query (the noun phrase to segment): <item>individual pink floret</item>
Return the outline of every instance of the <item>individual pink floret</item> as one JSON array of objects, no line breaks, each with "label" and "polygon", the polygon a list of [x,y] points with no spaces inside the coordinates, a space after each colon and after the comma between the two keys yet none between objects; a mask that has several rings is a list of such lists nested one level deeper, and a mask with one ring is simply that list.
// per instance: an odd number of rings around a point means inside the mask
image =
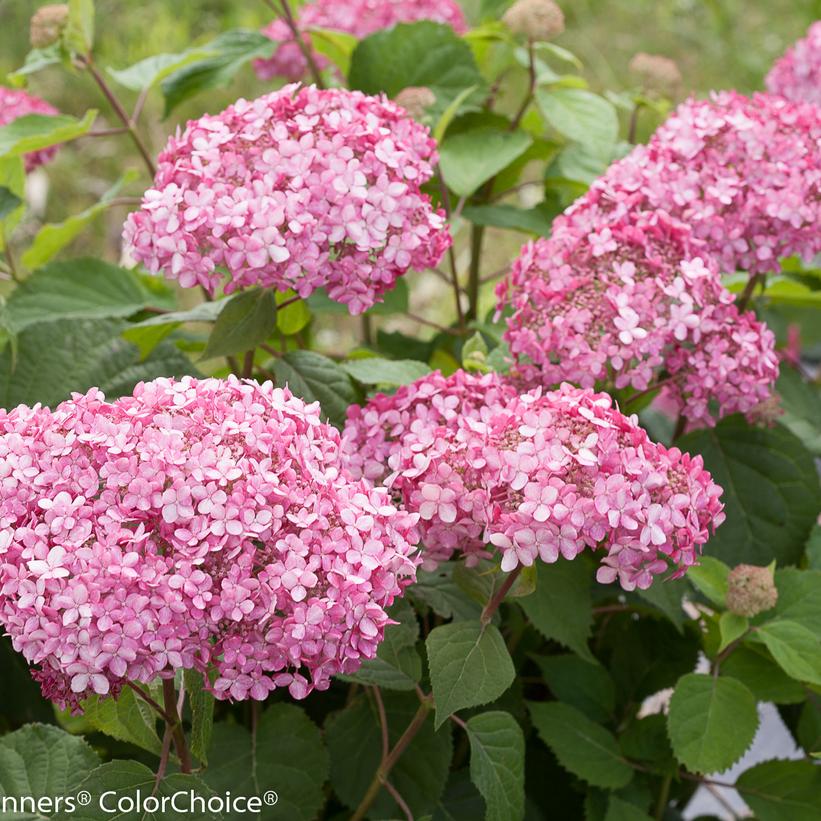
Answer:
[{"label": "individual pink floret", "polygon": [[[325,29],[347,33],[361,39],[380,30],[389,28],[399,23],[409,23],[425,20],[448,24],[458,33],[465,32],[467,25],[462,9],[454,0],[338,0],[315,0],[300,7],[297,28],[304,33],[305,43],[310,47],[310,29]],[[304,78],[308,69],[307,62],[287,23],[281,19],[275,19],[262,32],[280,45],[271,58],[255,60],[254,65],[257,75],[264,80],[281,77],[293,82]],[[313,57],[319,67],[324,69],[329,63],[323,55],[314,52]]]},{"label": "individual pink floret", "polygon": [[37,405],[0,413],[0,623],[29,663],[48,698],[76,709],[87,695],[115,695],[126,682],[148,683],[182,668],[215,671],[212,692],[223,699],[264,699],[275,688],[287,687],[295,699],[329,686],[332,675],[355,672],[364,659],[373,658],[389,620],[386,609],[416,576],[416,516],[396,509],[386,491],[351,479],[341,470],[339,433],[321,420],[318,404],[307,405],[287,390],[231,377],[227,380],[161,379],[138,385],[131,396],[108,403],[97,388],[63,403],[53,411]]},{"label": "individual pink floret", "polygon": [[332,300],[346,304],[353,315],[369,309],[407,271],[436,265],[452,241],[443,215],[419,189],[431,177],[438,157],[429,131],[384,97],[369,97],[357,91],[290,86],[252,101],[240,100],[218,115],[189,122],[184,132],[171,139],[161,155],[153,188],[145,193],[141,210],[130,215],[124,227],[124,242],[138,261],[187,287],[200,285],[213,294],[222,283],[226,293],[254,285],[285,290],[292,288],[303,298],[323,286]]}]

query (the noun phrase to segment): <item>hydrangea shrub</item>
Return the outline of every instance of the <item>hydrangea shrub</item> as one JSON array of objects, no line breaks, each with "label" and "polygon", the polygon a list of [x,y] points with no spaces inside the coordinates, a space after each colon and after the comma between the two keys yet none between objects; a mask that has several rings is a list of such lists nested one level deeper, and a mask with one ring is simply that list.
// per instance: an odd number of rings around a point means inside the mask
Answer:
[{"label": "hydrangea shrub", "polygon": [[[111,27],[94,25],[94,3],[88,0],[36,8],[29,24],[33,51],[0,89],[0,342],[0,694],[0,788],[4,799],[113,792],[136,801],[185,789],[192,796],[277,794],[260,818],[673,819],[694,816],[705,789],[733,791],[761,821],[814,818],[821,803],[818,690],[821,686],[820,398],[817,378],[821,179],[818,22],[759,79],[766,91],[691,90],[687,72],[666,55],[639,52],[622,67],[630,85],[605,92],[562,41],[577,23],[573,8],[550,0],[471,4],[390,0],[258,4],[258,28],[215,32],[210,43],[175,54],[158,41],[133,66],[109,65]],[[79,214],[50,191],[62,177],[77,180],[94,152],[115,157],[124,174]],[[741,761],[756,745],[760,705],[773,704],[797,751],[788,759]],[[62,71],[83,94],[59,95]]]}]

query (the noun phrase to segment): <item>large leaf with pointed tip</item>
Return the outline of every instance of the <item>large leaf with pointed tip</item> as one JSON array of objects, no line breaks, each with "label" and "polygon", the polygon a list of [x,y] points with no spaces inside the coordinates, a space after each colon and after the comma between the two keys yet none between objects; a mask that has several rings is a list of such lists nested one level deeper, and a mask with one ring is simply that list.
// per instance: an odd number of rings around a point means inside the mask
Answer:
[{"label": "large leaf with pointed tip", "polygon": [[625,786],[632,778],[633,770],[623,757],[614,736],[605,728],[589,719],[579,710],[567,704],[559,702],[536,703],[531,701],[528,706],[534,725],[543,741],[550,747],[563,767],[594,786],[616,788]]},{"label": "large leaf with pointed tip", "polygon": [[509,713],[501,711],[490,711],[474,716],[467,721],[466,727],[471,749],[470,767],[471,779],[486,801],[485,821],[517,821],[524,816],[524,768],[525,748],[524,737],[520,726]]},{"label": "large leaf with pointed tip", "polygon": [[8,344],[0,356],[0,407],[9,408],[22,404],[31,405],[38,402],[51,406],[69,397],[72,392],[82,392],[93,386],[100,387],[109,399],[129,393],[137,382],[164,376],[179,377],[196,372],[189,360],[175,346],[165,343],[157,347],[148,358],[140,362],[138,349],[119,336],[126,323],[113,319],[99,320],[62,320],[32,325],[20,334],[15,345]]},{"label": "large leaf with pointed tip", "polygon": [[731,566],[743,562],[767,566],[774,558],[779,566],[798,563],[821,506],[821,491],[813,458],[797,437],[779,425],[768,429],[751,427],[738,415],[722,420],[715,428],[698,430],[684,436],[677,444],[683,451],[701,454],[715,482],[724,489],[723,499],[727,519],[710,539],[708,552]]},{"label": "large leaf with pointed tip", "polygon": [[393,98],[405,87],[429,87],[437,97],[431,109],[435,118],[466,89],[475,88],[463,101],[462,108],[474,107],[483,100],[486,94],[486,84],[477,66],[470,48],[464,40],[458,37],[450,26],[430,21],[420,21],[415,23],[399,24],[390,29],[379,31],[362,40],[352,54],[348,78],[350,87],[372,94],[383,92]]},{"label": "large leaf with pointed tip", "polygon": [[89,110],[81,120],[65,115],[30,114],[17,118],[7,125],[0,127],[0,157],[11,157],[20,156],[58,144],[70,141],[88,132],[91,128],[97,113],[95,110]]},{"label": "large leaf with pointed tip", "polygon": [[234,795],[260,796],[273,789],[280,799],[272,806],[263,806],[258,821],[310,821],[317,816],[324,802],[323,786],[328,776],[328,756],[318,729],[301,708],[291,704],[273,704],[263,711],[254,735],[241,726],[220,721],[214,725],[208,767],[203,776],[204,780],[218,795],[230,790]]},{"label": "large leaf with pointed tip", "polygon": [[[191,802],[190,794],[207,801],[215,794],[198,777],[176,773],[168,775],[158,782],[156,774],[141,762],[127,760],[114,760],[95,769],[80,783],[79,789],[91,794],[91,803],[86,807],[79,807],[66,817],[72,821],[102,821],[106,819],[121,819],[125,821],[177,821],[180,817],[194,821],[218,821],[224,816],[209,811],[198,803]],[[124,799],[138,800],[138,796],[143,800],[152,794],[159,799],[160,809],[155,812],[118,811],[118,802]]]},{"label": "large leaf with pointed tip", "polygon": [[151,296],[132,272],[98,259],[82,258],[48,264],[40,268],[20,284],[9,297],[4,311],[5,321],[10,331],[17,334],[32,324],[60,319],[102,319],[112,317],[126,317],[140,310],[150,303]]},{"label": "large leaf with pointed tip", "polygon": [[691,673],[684,676],[678,681],[670,702],[668,718],[668,730],[674,753],[679,761],[693,772],[706,773],[721,772],[736,762],[750,746],[758,726],[758,716],[755,698],[745,685],[733,678]]},{"label": "large leaf with pointed tip", "polygon": [[0,797],[51,797],[72,795],[82,780],[101,763],[99,757],[83,739],[69,734],[55,727],[39,724],[30,724],[0,738]]},{"label": "large leaf with pointed tip", "polygon": [[809,760],[793,761],[772,760],[760,763],[742,773],[736,782],[741,795],[760,821],[817,821],[821,804],[821,768]]},{"label": "large leaf with pointed tip", "polygon": [[591,572],[588,564],[579,558],[574,561],[561,560],[552,564],[537,562],[537,577],[536,590],[530,595],[517,600],[531,622],[546,638],[560,642],[583,658],[592,662],[594,658],[587,645],[593,621],[592,607],[590,593]]},{"label": "large leaf with pointed tip", "polygon": [[136,697],[132,689],[124,687],[117,699],[94,696],[83,703],[83,714],[87,721],[97,730],[119,740],[136,745],[158,755],[161,751],[161,743],[156,731],[156,715],[145,701]]},{"label": "large leaf with pointed tip", "polygon": [[314,351],[299,350],[289,352],[276,361],[274,368],[278,383],[289,387],[293,393],[308,402],[319,401],[324,416],[339,427],[344,424],[348,406],[357,401],[358,395],[348,373],[332,360]]},{"label": "large leaf with pointed tip", "polygon": [[456,622],[434,628],[428,635],[426,642],[430,675],[436,707],[436,727],[440,726],[452,714],[460,709],[481,705],[493,701],[503,694],[513,682],[515,672],[511,658],[501,634],[494,624],[483,625],[479,620]]}]

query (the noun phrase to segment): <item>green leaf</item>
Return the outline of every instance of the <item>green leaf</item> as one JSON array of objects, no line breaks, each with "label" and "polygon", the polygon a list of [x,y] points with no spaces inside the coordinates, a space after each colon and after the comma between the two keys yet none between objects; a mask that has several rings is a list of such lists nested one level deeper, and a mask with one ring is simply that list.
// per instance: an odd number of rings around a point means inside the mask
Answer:
[{"label": "green leaf", "polygon": [[653,772],[666,774],[677,767],[670,744],[666,724],[666,717],[660,713],[656,713],[631,721],[621,735],[619,740],[622,751],[628,758],[647,763],[652,768]]},{"label": "green leaf", "polygon": [[[204,798],[206,802],[215,794],[198,778],[192,775],[174,774],[166,776],[158,784],[156,774],[146,766],[136,761],[115,760],[96,768],[79,785],[80,790],[90,793],[92,800],[88,807],[79,807],[67,817],[74,821],[102,821],[106,819],[122,819],[126,821],[148,821],[176,821],[181,817],[195,821],[218,821],[222,816],[190,803],[189,794]],[[166,810],[151,813],[117,812],[117,803],[123,799],[136,801],[139,793],[144,801],[147,796],[155,795],[162,803],[162,798],[177,795],[176,802],[179,812],[173,808],[170,800],[165,801]]]},{"label": "green leaf", "polygon": [[[276,325],[278,331],[287,336],[295,334],[302,330],[311,321],[311,312],[305,300],[300,299],[284,307],[277,308]],[[287,300],[294,298],[296,294],[291,290],[284,292],[276,292],[277,307]]]},{"label": "green leaf", "polygon": [[91,128],[97,114],[97,110],[89,110],[81,120],[65,115],[53,115],[31,114],[20,117],[0,128],[0,157],[16,157],[54,145],[70,141],[88,132]]},{"label": "green leaf", "polygon": [[736,762],[750,746],[758,726],[758,717],[755,698],[746,686],[732,678],[691,673],[684,676],[678,681],[669,705],[668,730],[674,753],[680,762],[693,772],[706,773],[721,772]]},{"label": "green leaf", "polygon": [[749,625],[749,620],[745,617],[728,611],[721,614],[719,621],[719,628],[721,640],[718,650],[720,652],[727,648],[730,644],[738,639],[747,632]]},{"label": "green leaf", "polygon": [[[337,796],[348,808],[355,808],[363,797],[381,760],[381,733],[378,712],[371,699],[360,697],[344,709],[330,715],[325,723],[325,734],[331,761],[331,782]],[[407,803],[414,817],[418,818],[433,810],[444,790],[453,753],[451,722],[435,732],[432,721],[426,720],[390,773],[390,782]],[[420,704],[416,695],[386,692],[383,697],[388,727],[389,744],[393,747],[416,715]],[[369,818],[400,818],[405,816],[384,788],[379,793],[369,814]]]},{"label": "green leaf", "polygon": [[743,682],[753,694],[757,701],[769,701],[779,704],[789,704],[801,702],[806,696],[804,689],[799,683],[792,679],[768,656],[763,648],[745,645],[735,649],[722,663],[720,669],[721,675],[729,676]]},{"label": "green leaf", "polygon": [[119,337],[125,325],[120,319],[61,320],[33,325],[22,332],[17,339],[16,358],[8,345],[0,355],[0,407],[11,408],[21,404],[32,405],[37,402],[52,406],[69,397],[72,392],[82,392],[93,386],[100,387],[110,399],[130,392],[136,383],[162,376],[180,376],[197,373],[187,358],[172,345],[162,344],[148,358],[140,362],[138,349]]},{"label": "green leaf", "polygon": [[55,727],[39,724],[29,724],[14,732],[0,737],[0,797],[52,797],[73,795],[81,781],[100,763],[98,756],[82,738],[73,736]]},{"label": "green leaf", "polygon": [[800,439],[815,456],[821,455],[821,393],[818,386],[805,380],[797,370],[782,363],[776,389],[784,413],[779,421]]},{"label": "green leaf", "polygon": [[276,330],[276,318],[277,308],[275,292],[269,289],[252,288],[248,290],[241,291],[230,297],[226,306],[220,311],[202,357],[204,359],[241,354],[254,349],[266,340]]},{"label": "green leaf", "polygon": [[6,80],[11,86],[21,87],[25,85],[27,77],[48,67],[60,63],[62,58],[60,52],[61,43],[57,42],[43,49],[33,49],[27,54],[23,66],[6,76]]},{"label": "green leaf", "polygon": [[313,50],[328,58],[339,70],[342,75],[346,76],[350,68],[351,58],[358,41],[354,36],[345,32],[313,27],[310,30],[310,40]]},{"label": "green leaf", "polygon": [[710,553],[731,565],[743,562],[767,566],[774,558],[779,566],[796,563],[800,559],[807,538],[821,507],[821,488],[812,456],[794,435],[781,426],[766,429],[750,427],[739,415],[722,420],[715,428],[698,430],[684,436],[677,444],[683,451],[701,454],[714,481],[724,489],[723,500],[727,519],[710,539]]},{"label": "green leaf", "polygon": [[490,226],[516,230],[541,236],[547,236],[550,232],[553,218],[557,215],[558,209],[546,202],[529,209],[523,209],[507,204],[469,206],[463,209],[463,216],[468,220],[477,225]]},{"label": "green leaf", "polygon": [[510,714],[502,711],[491,711],[474,716],[467,721],[466,729],[471,747],[470,767],[471,779],[484,797],[486,804],[485,821],[517,821],[524,817],[524,766],[525,748],[524,737],[520,726]]},{"label": "green leaf", "polygon": [[318,729],[301,708],[294,705],[281,703],[269,706],[262,712],[254,737],[242,726],[221,722],[214,724],[208,767],[203,776],[205,783],[220,795],[230,790],[233,795],[262,796],[267,790],[275,790],[280,798],[273,807],[263,807],[258,820],[281,819],[289,821],[311,821],[316,818],[325,801],[323,786],[328,776],[328,755]]},{"label": "green leaf", "polygon": [[202,675],[198,672],[187,668],[183,674],[184,686],[192,718],[192,723],[190,737],[191,752],[204,764],[208,764],[208,752],[211,742],[213,727],[213,719],[215,699],[212,694],[205,689]]},{"label": "green leaf", "polygon": [[0,220],[2,220],[22,205],[23,200],[8,188],[4,186],[0,186]]},{"label": "green leaf", "polygon": [[431,369],[427,364],[414,360],[391,360],[375,357],[369,357],[342,363],[341,367],[353,378],[364,385],[379,385],[393,387],[411,383],[427,375]]},{"label": "green leaf", "polygon": [[133,91],[142,91],[153,87],[169,76],[194,62],[216,54],[217,53],[206,48],[188,50],[177,54],[157,54],[144,59],[132,65],[120,70],[108,68],[108,72],[120,85]]},{"label": "green leaf", "polygon": [[797,622],[781,619],[776,619],[757,628],[755,635],[763,641],[775,660],[789,677],[821,687],[821,640],[818,633],[810,630]]},{"label": "green leaf", "polygon": [[680,633],[683,629],[684,613],[682,606],[682,599],[687,587],[686,582],[681,579],[671,579],[667,580],[657,580],[648,589],[636,589],[637,596],[651,604],[663,613],[673,624]]},{"label": "green leaf", "polygon": [[150,706],[136,696],[131,688],[125,686],[117,698],[101,698],[94,696],[83,702],[83,713],[85,718],[95,729],[118,740],[135,745],[158,755],[161,751],[161,743],[156,731],[156,716]]},{"label": "green leaf", "polygon": [[24,206],[26,177],[23,159],[22,157],[0,158],[0,185],[4,190],[8,191],[10,196],[17,197],[19,204],[0,219],[0,251],[5,250],[6,240],[22,218],[25,211],[25,204]]},{"label": "green leaf", "polygon": [[612,795],[609,799],[606,813],[604,821],[652,821],[652,817],[635,805],[616,796]]},{"label": "green leaf", "polygon": [[798,623],[814,632],[821,634],[821,570],[800,570],[796,568],[784,568],[775,571],[775,582],[778,594],[778,599],[774,610],[766,614],[768,618],[776,618],[787,619]]},{"label": "green leaf", "polygon": [[436,707],[436,725],[437,729],[452,714],[460,709],[481,705],[493,701],[503,694],[513,682],[515,672],[511,658],[499,630],[493,624],[483,625],[479,620],[456,622],[434,628],[428,635],[426,642],[431,681]]},{"label": "green leaf", "polygon": [[469,86],[461,91],[448,105],[439,117],[433,130],[433,137],[437,144],[441,144],[448,129],[454,118],[470,95],[476,90],[477,86]]},{"label": "green leaf", "polygon": [[632,779],[633,770],[623,758],[613,735],[602,726],[593,722],[575,707],[559,702],[538,703],[528,701],[528,709],[540,737],[552,750],[562,767],[592,785],[608,788],[624,787]]},{"label": "green leaf", "polygon": [[83,56],[89,55],[93,47],[94,42],[95,16],[94,0],[68,0],[69,13],[65,29],[62,35],[62,41],[70,52]]},{"label": "green leaf", "polygon": [[440,166],[448,187],[460,196],[468,196],[474,192],[483,184],[514,161],[530,147],[533,139],[523,130],[510,131],[488,126],[484,126],[447,137],[440,147]]},{"label": "green leaf", "polygon": [[685,577],[690,580],[699,592],[715,605],[719,607],[725,607],[728,584],[728,576],[730,568],[720,560],[709,556],[704,556],[699,559],[699,564],[689,568]]},{"label": "green leaf", "polygon": [[390,29],[380,31],[362,40],[353,52],[348,79],[350,87],[371,94],[384,92],[393,99],[403,88],[424,86],[430,88],[436,96],[434,117],[444,111],[453,100],[467,88],[475,87],[475,91],[464,100],[463,109],[479,105],[486,95],[486,85],[477,67],[472,53],[467,43],[456,35],[450,26],[429,21],[420,22],[397,25]]},{"label": "green leaf", "polygon": [[318,401],[324,414],[336,425],[341,427],[344,423],[348,406],[358,401],[357,393],[347,372],[332,360],[316,352],[305,350],[300,350],[287,353],[276,361],[274,368],[278,383],[282,385],[287,385],[293,393],[308,402]]},{"label": "green leaf", "polygon": [[591,663],[595,660],[587,645],[593,621],[590,587],[591,576],[590,567],[586,562],[560,560],[552,564],[538,562],[536,591],[532,595],[517,599],[532,624],[548,639],[558,641]]},{"label": "green leaf", "polygon": [[11,333],[19,333],[33,324],[60,319],[96,319],[114,317],[126,317],[146,307],[151,297],[133,273],[101,260],[88,257],[50,264],[37,270],[13,291],[6,305],[5,321]]},{"label": "green leaf", "polygon": [[821,769],[810,761],[783,761],[773,760],[758,764],[742,773],[737,780],[736,785],[745,801],[750,807],[759,821],[817,821],[819,808],[821,804]]},{"label": "green leaf", "polygon": [[557,699],[577,708],[594,721],[605,722],[611,717],[615,708],[615,688],[612,678],[605,668],[570,654],[546,656],[533,656],[533,660],[538,664],[547,685]]},{"label": "green leaf", "polygon": [[546,120],[561,134],[571,140],[589,146],[599,155],[607,154],[611,150],[618,136],[618,119],[614,106],[604,98],[585,89],[562,87],[543,88],[536,89],[536,100]]},{"label": "green leaf", "polygon": [[253,59],[270,57],[277,45],[260,32],[240,29],[231,31],[224,32],[204,47],[211,54],[188,64],[165,77],[161,82],[161,87],[165,100],[165,116],[169,115],[180,103],[202,91],[227,85],[241,68]]},{"label": "green leaf", "polygon": [[454,579],[454,572],[460,563],[454,562],[443,562],[433,571],[418,570],[416,583],[409,588],[409,595],[414,599],[427,605],[440,617],[457,621],[478,619],[482,610],[482,605],[466,595]]},{"label": "green leaf", "polygon": [[103,195],[100,201],[81,212],[70,216],[63,222],[44,225],[38,232],[28,249],[22,254],[21,260],[28,269],[38,268],[46,263],[74,239],[99,215],[105,211],[109,203],[119,192],[124,184],[136,178],[136,172],[129,171]]}]

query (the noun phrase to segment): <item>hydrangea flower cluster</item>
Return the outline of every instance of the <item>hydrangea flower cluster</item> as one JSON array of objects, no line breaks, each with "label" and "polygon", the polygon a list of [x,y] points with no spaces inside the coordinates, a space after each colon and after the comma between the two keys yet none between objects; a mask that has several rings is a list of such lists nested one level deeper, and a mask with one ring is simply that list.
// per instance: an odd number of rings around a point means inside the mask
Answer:
[{"label": "hydrangea flower cluster", "polygon": [[795,102],[807,102],[821,107],[821,21],[816,21],[809,28],[806,37],[797,41],[773,66],[766,78],[766,87],[771,93],[780,95]]},{"label": "hydrangea flower cluster", "polygon": [[[33,114],[50,115],[55,115],[59,112],[47,102],[22,90],[0,86],[0,126],[5,126],[20,117]],[[51,147],[28,153],[24,158],[25,169],[28,173],[35,168],[51,160],[57,151],[56,145]]]},{"label": "hydrangea flower cluster", "polygon": [[566,380],[588,388],[603,382],[621,389],[647,390],[665,372],[663,392],[694,425],[714,425],[711,403],[716,403],[720,415],[749,411],[767,398],[778,371],[773,335],[750,312],[741,316],[730,293],[721,285],[716,265],[687,227],[659,211],[611,210],[601,189],[586,197],[585,208],[573,209],[558,219],[551,237],[528,244],[514,263],[510,277],[499,286],[500,307],[511,303],[515,311],[507,321],[506,337],[513,355],[538,367],[527,370],[535,384],[550,386]]},{"label": "hydrangea flower cluster", "polygon": [[[699,458],[651,442],[635,417],[627,417],[614,408],[609,396],[564,384],[556,391],[533,390],[522,395],[495,386],[487,404],[446,420],[437,411],[426,415],[420,403],[413,423],[402,427],[390,449],[378,450],[392,472],[384,481],[420,519],[425,565],[432,566],[459,551],[469,562],[482,555],[487,542],[501,551],[503,571],[533,564],[537,558],[547,562],[574,558],[586,548],[606,551],[596,578],[605,584],[617,580],[626,590],[649,587],[654,577],[674,567],[678,576],[694,563],[711,530],[724,520],[721,492]],[[343,438],[364,446],[375,427],[375,416],[389,417],[385,396],[361,410],[352,412]],[[436,373],[415,384],[416,396],[430,395],[440,402],[449,393],[441,387],[442,377]],[[457,396],[456,385],[472,383],[479,392],[489,378],[462,374],[449,378],[447,387]],[[397,404],[407,407],[407,393]]]},{"label": "hydrangea flower cluster", "polygon": [[[694,236],[703,242],[705,250],[715,257],[722,272],[747,271],[753,274],[777,271],[779,258],[796,254],[808,259],[821,250],[821,109],[814,105],[793,103],[773,94],[756,94],[749,98],[730,91],[715,93],[710,100],[691,100],[681,105],[656,132],[646,146],[639,146],[609,169],[592,187],[592,198],[599,192],[615,212],[633,209],[649,211],[662,210],[693,228]],[[574,203],[572,209],[586,208],[587,196]]]},{"label": "hydrangea flower cluster", "polygon": [[[459,34],[468,28],[462,9],[455,0],[345,0],[312,0],[301,7],[296,27],[303,33],[313,29],[326,29],[343,32],[361,39],[380,30],[389,28],[399,23],[410,23],[422,20],[430,20],[450,25]],[[254,65],[257,75],[264,80],[280,76],[292,81],[301,80],[308,70],[307,62],[287,23],[280,18],[270,23],[262,32],[280,45],[271,58],[255,60]],[[324,69],[329,63],[323,55],[314,52],[313,57],[319,67]],[[304,33],[305,43],[310,47],[310,34]]]},{"label": "hydrangea flower cluster", "polygon": [[750,313],[741,313],[720,281],[719,273],[744,268],[755,274],[777,269],[779,257],[796,253],[807,257],[821,250],[821,111],[810,105],[796,105],[773,95],[757,95],[751,99],[729,92],[715,95],[711,101],[691,101],[680,107],[645,146],[639,146],[612,167],[554,223],[552,237],[525,246],[508,280],[498,286],[499,310],[512,303],[506,338],[514,355],[539,369],[538,382],[550,386],[566,379],[588,387],[601,382],[645,391],[661,372],[664,393],[693,425],[709,425],[725,414],[751,411],[768,397],[779,372],[772,333]]},{"label": "hydrangea flower cluster", "polygon": [[218,698],[264,699],[272,689],[287,687],[295,699],[328,687],[333,674],[355,672],[362,660],[374,656],[389,620],[385,610],[415,576],[416,515],[395,508],[385,490],[351,479],[341,470],[339,433],[320,421],[318,404],[307,405],[288,390],[230,379],[161,379],[138,385],[131,396],[108,403],[97,388],[63,403],[54,412],[39,406],[0,412],[0,622],[37,674],[46,697],[75,709],[89,694],[115,694],[127,681],[148,683],[182,668],[217,670],[211,689]]},{"label": "hydrangea flower cluster", "polygon": [[189,122],[184,132],[172,139],[161,155],[154,186],[145,193],[141,210],[128,216],[123,237],[135,259],[188,287],[199,284],[213,294],[227,273],[226,292],[253,285],[294,290],[303,298],[320,286],[355,315],[372,306],[408,269],[435,266],[451,242],[443,211],[436,211],[420,188],[432,175],[438,156],[428,130],[387,99],[339,89],[327,90],[292,85],[250,102],[241,99],[218,115]]}]

